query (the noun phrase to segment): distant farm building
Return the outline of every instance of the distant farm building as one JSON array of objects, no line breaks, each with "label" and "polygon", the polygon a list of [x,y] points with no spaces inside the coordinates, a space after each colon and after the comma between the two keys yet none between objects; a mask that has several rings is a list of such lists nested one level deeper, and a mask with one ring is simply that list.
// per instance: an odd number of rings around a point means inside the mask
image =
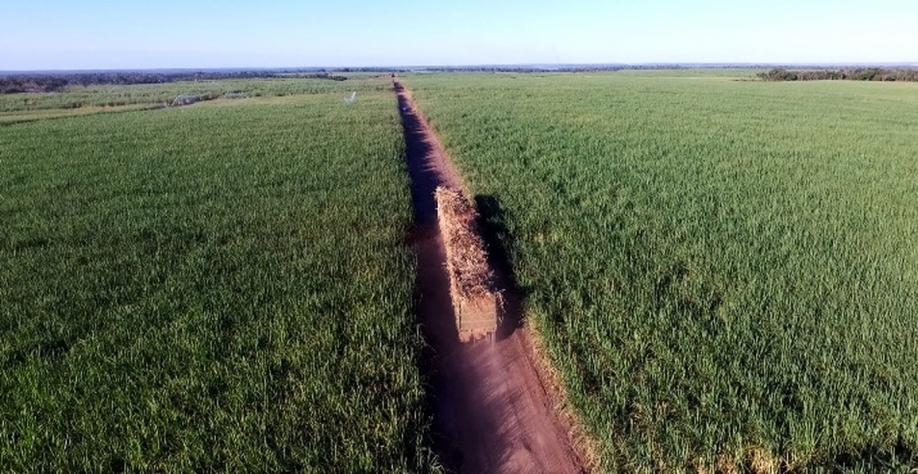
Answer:
[{"label": "distant farm building", "polygon": [[191,94],[180,94],[172,102],[171,106],[182,106],[194,104],[200,100],[199,96]]}]

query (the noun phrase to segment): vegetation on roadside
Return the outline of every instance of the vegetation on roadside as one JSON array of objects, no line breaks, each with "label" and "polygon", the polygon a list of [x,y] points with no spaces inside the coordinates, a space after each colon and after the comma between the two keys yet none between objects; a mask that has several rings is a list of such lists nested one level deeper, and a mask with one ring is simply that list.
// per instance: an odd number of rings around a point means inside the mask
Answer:
[{"label": "vegetation on roadside", "polygon": [[[404,145],[393,95],[367,82],[357,103],[343,104],[344,85],[312,91],[305,81],[219,83],[218,87],[329,93],[202,104],[187,108],[94,115],[3,126],[0,130],[0,465],[11,472],[216,472],[424,472],[437,467],[424,442],[428,427],[417,360],[422,346],[412,311],[414,282],[413,258],[404,238],[413,218],[403,160]],[[141,98],[168,96],[191,85],[126,86]],[[60,94],[59,103],[77,100]]]},{"label": "vegetation on roadside", "polygon": [[403,80],[458,165],[491,225],[499,231],[527,300],[529,316],[537,319],[553,362],[560,368],[571,400],[601,447],[602,468],[611,472],[903,472],[918,466],[918,203],[918,134],[918,88],[913,84],[833,82],[785,84],[617,74],[525,76],[467,75],[406,75]]}]

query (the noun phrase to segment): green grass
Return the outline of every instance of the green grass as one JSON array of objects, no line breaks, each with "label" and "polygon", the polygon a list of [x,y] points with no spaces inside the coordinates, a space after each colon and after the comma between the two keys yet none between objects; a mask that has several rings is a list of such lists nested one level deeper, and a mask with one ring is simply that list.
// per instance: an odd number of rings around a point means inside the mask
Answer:
[{"label": "green grass", "polygon": [[163,107],[161,106],[152,106],[149,104],[134,104],[130,105],[108,106],[82,106],[77,108],[59,109],[45,109],[25,110],[12,112],[0,113],[0,126],[43,120],[83,116],[104,113],[116,113],[130,111],[151,110]]},{"label": "green grass", "polygon": [[189,81],[159,84],[67,86],[62,92],[48,93],[32,93],[0,94],[0,121],[6,115],[15,113],[65,109],[77,109],[91,107],[116,107],[130,105],[155,105],[170,104],[179,94],[192,94],[207,99],[226,97],[266,97],[308,94],[337,93],[343,98],[346,92],[367,92],[388,90],[392,87],[389,82],[372,76],[355,74],[349,80],[341,82],[324,79],[306,78],[240,79]]},{"label": "green grass", "polygon": [[404,240],[412,218],[399,121],[393,93],[367,91],[350,107],[341,103],[348,83],[331,92],[280,98],[209,102],[184,108],[96,115],[0,126],[0,467],[12,472],[209,471],[247,472],[286,471],[329,472],[424,471],[435,468],[435,460],[423,444],[429,422],[422,408],[422,382],[417,366],[422,343],[413,315],[413,257]]},{"label": "green grass", "polygon": [[918,164],[918,88],[915,84],[742,82],[709,78],[614,73],[552,76],[452,75],[407,76],[404,80],[480,200],[493,225],[501,227],[518,280],[527,293],[529,314],[543,331],[552,360],[559,367],[573,403],[598,443],[604,470],[626,472],[682,472],[687,470],[791,468],[796,472],[900,472],[918,466]]},{"label": "green grass", "polygon": [[688,78],[692,77],[699,78],[714,78],[719,77],[725,79],[738,80],[753,79],[757,73],[764,69],[746,68],[680,68],[678,69],[626,69],[614,72],[614,74],[619,75],[637,78],[648,78],[677,77]]}]

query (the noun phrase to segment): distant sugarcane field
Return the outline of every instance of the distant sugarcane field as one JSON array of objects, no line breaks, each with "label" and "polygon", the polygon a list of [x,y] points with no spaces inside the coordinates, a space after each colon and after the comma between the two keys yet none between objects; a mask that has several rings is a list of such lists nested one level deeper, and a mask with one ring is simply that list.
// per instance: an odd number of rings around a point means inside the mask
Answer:
[{"label": "distant sugarcane field", "polygon": [[[523,300],[526,323],[537,327],[573,412],[593,448],[598,472],[914,472],[918,463],[918,84],[902,80],[827,81],[817,75],[791,79],[787,70],[684,69],[558,72],[401,72],[397,74],[466,181],[493,248],[504,248]],[[416,260],[409,244],[413,214],[401,110],[388,73],[336,73],[332,76],[225,77],[137,84],[55,84],[54,91],[0,94],[0,470],[70,472],[164,471],[443,472],[429,402],[428,344],[418,330]]]}]

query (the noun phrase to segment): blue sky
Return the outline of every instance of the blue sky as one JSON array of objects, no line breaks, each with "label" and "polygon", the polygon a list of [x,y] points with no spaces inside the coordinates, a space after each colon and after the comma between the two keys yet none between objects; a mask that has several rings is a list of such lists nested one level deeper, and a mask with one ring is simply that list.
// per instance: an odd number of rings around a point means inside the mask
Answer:
[{"label": "blue sky", "polygon": [[667,0],[617,1],[581,0],[554,1],[538,0],[410,0],[388,3],[360,0],[297,1],[283,0],[242,1],[106,0],[39,0],[5,2],[0,12],[0,70],[148,68],[271,67],[583,63],[728,62],[793,63],[918,62],[918,0],[704,0],[682,1]]}]

